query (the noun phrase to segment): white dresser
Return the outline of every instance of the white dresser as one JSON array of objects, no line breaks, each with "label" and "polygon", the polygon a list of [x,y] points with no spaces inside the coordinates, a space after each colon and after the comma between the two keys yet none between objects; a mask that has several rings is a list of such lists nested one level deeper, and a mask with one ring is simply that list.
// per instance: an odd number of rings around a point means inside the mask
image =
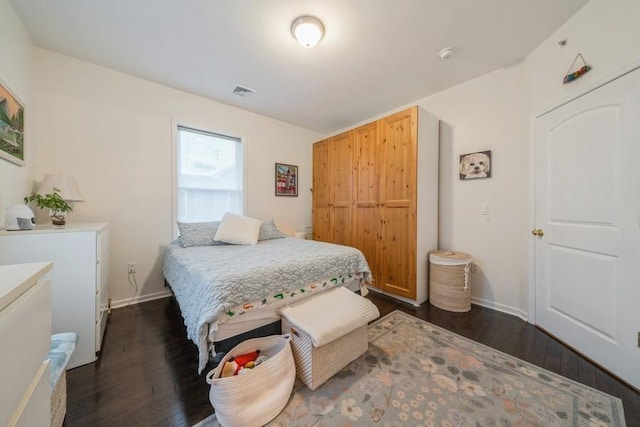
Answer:
[{"label": "white dresser", "polygon": [[79,341],[75,351],[68,364],[67,369],[96,361],[96,353],[100,350],[107,319],[108,299],[108,271],[109,237],[107,223],[67,223],[66,228],[54,229],[50,226],[37,226],[35,230],[17,231],[0,231],[0,265],[45,261],[53,261],[52,282],[52,333],[73,332],[79,333]]},{"label": "white dresser", "polygon": [[35,263],[5,266],[0,266],[0,344],[0,426],[50,426],[50,385],[51,379],[48,355],[51,342],[51,288],[48,273],[52,268],[51,263]]}]

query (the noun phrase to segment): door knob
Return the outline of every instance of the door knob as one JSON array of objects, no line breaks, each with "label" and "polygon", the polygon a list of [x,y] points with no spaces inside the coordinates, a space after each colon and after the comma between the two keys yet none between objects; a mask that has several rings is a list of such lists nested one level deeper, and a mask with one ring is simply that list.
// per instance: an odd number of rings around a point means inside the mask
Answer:
[{"label": "door knob", "polygon": [[533,229],[532,231],[532,235],[536,236],[541,237],[544,235],[544,231],[541,229]]}]

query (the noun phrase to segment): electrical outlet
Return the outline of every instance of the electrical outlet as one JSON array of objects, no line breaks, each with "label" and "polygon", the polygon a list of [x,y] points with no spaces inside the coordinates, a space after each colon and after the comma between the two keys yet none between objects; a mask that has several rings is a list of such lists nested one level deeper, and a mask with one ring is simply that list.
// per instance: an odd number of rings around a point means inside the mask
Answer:
[{"label": "electrical outlet", "polygon": [[136,262],[129,262],[128,265],[128,273],[131,274],[135,274],[136,272]]}]

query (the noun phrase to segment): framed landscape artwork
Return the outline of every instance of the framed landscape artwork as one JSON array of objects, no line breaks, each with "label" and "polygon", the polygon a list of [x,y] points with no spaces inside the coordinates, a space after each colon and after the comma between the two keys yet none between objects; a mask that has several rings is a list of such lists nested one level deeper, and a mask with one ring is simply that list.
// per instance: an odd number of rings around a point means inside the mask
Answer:
[{"label": "framed landscape artwork", "polygon": [[298,196],[298,167],[294,165],[275,163],[275,196]]},{"label": "framed landscape artwork", "polygon": [[10,91],[4,83],[0,81],[0,157],[22,166],[25,164],[24,157],[25,150],[24,143],[24,106]]}]

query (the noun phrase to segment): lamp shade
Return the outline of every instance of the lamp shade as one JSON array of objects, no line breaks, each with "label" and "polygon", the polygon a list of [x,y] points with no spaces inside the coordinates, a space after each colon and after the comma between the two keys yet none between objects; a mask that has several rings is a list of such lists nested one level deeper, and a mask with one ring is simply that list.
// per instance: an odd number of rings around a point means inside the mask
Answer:
[{"label": "lamp shade", "polygon": [[56,174],[46,174],[36,193],[43,195],[54,193],[54,188],[59,190],[59,193],[63,200],[68,201],[84,201],[84,197],[80,193],[74,178],[69,175],[60,173]]}]

